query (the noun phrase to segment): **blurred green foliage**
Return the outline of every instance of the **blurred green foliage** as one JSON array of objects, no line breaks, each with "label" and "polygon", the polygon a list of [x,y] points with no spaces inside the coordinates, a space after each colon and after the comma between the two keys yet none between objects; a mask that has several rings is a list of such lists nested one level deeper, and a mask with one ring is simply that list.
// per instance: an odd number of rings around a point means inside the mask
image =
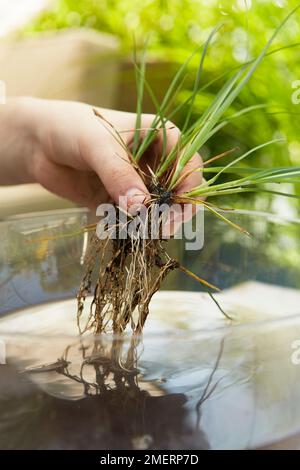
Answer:
[{"label": "blurred green foliage", "polygon": [[[85,27],[111,33],[119,37],[124,54],[132,52],[133,36],[139,46],[148,38],[149,55],[160,60],[182,63],[196,48],[204,42],[212,28],[219,23],[223,25],[209,49],[202,78],[202,86],[210,85],[200,91],[194,104],[194,113],[199,116],[228,76],[223,76],[244,62],[257,56],[274,30],[291,9],[298,4],[298,0],[225,0],[221,1],[213,0],[59,0],[26,27],[25,34],[30,35],[46,31],[64,28]],[[268,104],[267,108],[243,115],[224,128],[201,153],[205,158],[238,146],[241,152],[273,138],[282,136],[286,138],[286,144],[272,146],[262,150],[257,156],[251,156],[251,164],[258,166],[300,165],[300,143],[298,138],[300,129],[300,104],[292,104],[293,82],[300,79],[300,14],[298,11],[288,22],[273,45],[271,50],[282,49],[266,57],[248,86],[243,91],[232,107],[230,113],[240,110],[247,106],[263,103]],[[177,100],[184,100],[193,86],[194,71],[197,65],[196,57],[192,62],[190,71]],[[256,198],[256,209],[270,209],[270,200],[266,198]],[[180,125],[184,118],[185,109],[174,120]],[[247,206],[249,198],[244,198],[244,206]],[[292,202],[292,207],[296,208],[296,202]]]}]

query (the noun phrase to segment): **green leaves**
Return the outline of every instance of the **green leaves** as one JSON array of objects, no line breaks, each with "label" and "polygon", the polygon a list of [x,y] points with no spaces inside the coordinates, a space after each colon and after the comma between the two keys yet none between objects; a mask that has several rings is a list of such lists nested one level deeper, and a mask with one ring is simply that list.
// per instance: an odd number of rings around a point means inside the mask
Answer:
[{"label": "green leaves", "polygon": [[[300,167],[287,167],[257,170],[258,169],[242,168],[236,168],[232,165],[226,165],[228,166],[215,168],[213,170],[218,172],[214,178],[185,194],[185,196],[193,198],[201,196],[203,197],[222,196],[246,192],[257,192],[259,191],[273,193],[289,197],[300,198],[293,194],[265,189],[263,185],[273,183],[275,184],[288,183],[300,184]],[[213,184],[218,175],[229,171],[236,174],[243,173],[247,175],[242,178],[237,179],[221,184]],[[204,169],[204,171],[210,171],[213,169]],[[235,160],[238,161],[241,157]]]},{"label": "green leaves", "polygon": [[[157,136],[157,132],[162,132],[162,150],[157,168],[155,168],[155,177],[169,191],[174,190],[183,177],[184,169],[190,160],[208,140],[214,136],[225,126],[230,122],[248,113],[266,109],[268,105],[263,103],[247,106],[228,116],[227,112],[234,101],[245,87],[266,55],[284,49],[280,47],[274,51],[268,52],[269,48],[280,31],[290,18],[300,7],[299,5],[292,10],[275,30],[269,40],[256,58],[238,67],[217,93],[211,103],[200,117],[190,124],[193,113],[193,107],[201,86],[201,81],[205,59],[211,42],[220,28],[219,24],[214,28],[203,45],[197,50],[184,62],[175,75],[161,103],[157,99],[146,78],[146,47],[142,52],[139,63],[135,52],[134,57],[137,91],[136,124],[133,141],[132,157],[136,164]],[[209,168],[204,167],[202,171],[212,175],[207,181],[182,195],[183,199],[193,202],[199,197],[205,198],[251,192],[265,192],[298,198],[295,194],[270,189],[264,185],[287,183],[300,184],[300,167],[283,167],[267,169],[260,169],[241,167],[239,164],[256,152],[284,140],[275,138],[257,145],[231,161],[227,165]],[[168,131],[168,115],[183,109],[185,106],[187,109],[181,134],[177,145],[170,153],[166,154]],[[199,63],[190,97],[174,109],[171,107],[187,75],[191,60],[201,51]],[[150,127],[141,140],[142,115],[143,97],[146,88],[157,111]],[[219,178],[225,174],[235,175],[231,180],[224,183],[218,183]],[[230,152],[225,152],[210,159],[213,161],[222,158]],[[201,202],[211,211],[219,216],[218,212],[209,204]]]},{"label": "green leaves", "polygon": [[[246,85],[267,53],[270,46],[281,29],[300,6],[291,11],[277,28],[257,58],[244,64],[226,81],[204,113],[190,125],[194,102],[199,91],[205,58],[210,44],[220,26],[215,27],[201,48],[201,55],[192,93],[188,100],[179,106],[188,105],[187,111],[178,145],[166,156],[167,130],[166,126],[167,116],[172,104],[186,77],[189,65],[198,50],[184,62],[175,75],[161,103],[158,102],[145,76],[145,47],[141,55],[140,63],[137,62],[136,51],[134,56],[137,90],[136,126],[134,134],[132,157],[137,164],[146,150],[156,137],[158,131],[163,130],[163,147],[158,167],[155,171],[155,178],[162,181],[166,172],[170,175],[165,181],[166,189],[170,190],[174,189],[182,177],[183,171],[188,162],[203,145],[230,121],[247,113],[267,108],[267,104],[258,104],[246,107],[228,116],[224,120],[223,116]],[[300,167],[288,168],[284,167],[267,169],[254,169],[236,166],[257,151],[274,144],[283,141],[283,139],[273,139],[254,147],[236,158],[226,165],[209,169],[204,167],[203,172],[209,172],[214,175],[202,184],[193,188],[189,192],[182,195],[184,199],[194,201],[199,197],[212,197],[259,191],[272,193],[290,197],[297,197],[296,195],[266,188],[266,184],[278,184],[290,182],[300,183]],[[143,97],[146,88],[156,108],[157,112],[150,127],[141,141],[140,137]],[[224,173],[236,175],[232,180],[218,184],[218,180]],[[219,217],[224,218],[210,204],[202,202],[207,208]],[[225,152],[211,159],[213,161],[229,154]]]},{"label": "green leaves", "polygon": [[140,133],[141,123],[143,104],[144,88],[145,78],[146,56],[146,44],[142,53],[141,60],[141,64],[139,68],[137,65],[137,58],[136,49],[134,46],[134,56],[135,72],[136,82],[137,96],[136,117],[136,121],[133,142],[133,148],[132,152],[134,159],[137,151],[140,138]]},{"label": "green leaves", "polygon": [[[224,114],[248,82],[267,53],[270,46],[279,32],[290,18],[300,6],[299,5],[291,11],[277,28],[257,58],[241,67],[223,86],[211,104],[203,114],[192,126],[188,127],[190,120],[193,105],[199,86],[205,56],[209,45],[218,28],[214,29],[208,38],[204,46],[194,86],[180,140],[177,147],[172,150],[166,158],[161,159],[161,163],[155,175],[159,178],[169,169],[171,165],[175,164],[175,169],[167,190],[172,190],[176,185],[184,168],[195,153],[231,119],[234,119],[245,113],[265,107],[266,104],[251,106],[236,113],[223,122],[221,119]],[[277,142],[278,138],[258,146],[247,152],[224,168],[210,180],[209,185],[215,182],[219,176],[231,166],[245,158],[257,150],[267,145]],[[174,88],[174,83],[172,83],[162,104],[161,110],[163,112]],[[188,194],[194,196],[204,189],[195,188]],[[182,75],[185,68],[182,67],[175,78],[175,84],[178,77]]]}]

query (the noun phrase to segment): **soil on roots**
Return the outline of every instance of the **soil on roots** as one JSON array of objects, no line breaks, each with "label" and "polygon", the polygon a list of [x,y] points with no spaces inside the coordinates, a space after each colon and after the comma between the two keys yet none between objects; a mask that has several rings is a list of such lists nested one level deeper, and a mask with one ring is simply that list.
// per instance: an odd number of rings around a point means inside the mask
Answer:
[{"label": "soil on roots", "polygon": [[[162,191],[159,187],[159,193],[156,201],[147,208],[147,216],[143,226],[132,236],[128,236],[124,239],[119,237],[120,231],[116,231],[116,238],[99,239],[95,232],[91,237],[88,252],[85,259],[84,274],[77,296],[78,306],[77,320],[80,333],[91,330],[97,334],[112,331],[118,334],[122,333],[129,324],[134,333],[141,333],[148,315],[151,298],[160,287],[167,274],[178,267],[178,262],[170,258],[166,251],[166,240],[163,240],[162,234],[163,216],[156,220],[157,231],[155,237],[150,230],[153,213],[158,214],[152,209],[158,209],[163,204],[171,205],[171,198],[169,193]],[[96,274],[95,286],[92,293],[93,276]],[[89,299],[89,306],[85,305],[87,298]],[[145,226],[148,235],[144,237],[145,231]]]}]

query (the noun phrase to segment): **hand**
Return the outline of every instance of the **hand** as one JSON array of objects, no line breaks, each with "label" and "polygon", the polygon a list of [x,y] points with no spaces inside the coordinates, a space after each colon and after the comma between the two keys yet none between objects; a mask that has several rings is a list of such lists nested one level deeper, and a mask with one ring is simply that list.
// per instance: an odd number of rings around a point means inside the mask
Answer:
[{"label": "hand", "polygon": [[[129,206],[143,202],[148,191],[142,180],[129,162],[127,154],[106,128],[95,115],[91,106],[80,102],[57,101],[28,98],[15,98],[0,108],[0,137],[1,141],[0,158],[0,184],[9,184],[37,182],[52,192],[81,205],[93,208],[111,199],[118,203],[119,196],[127,196]],[[119,131],[127,145],[132,144],[136,118],[135,114],[99,108],[99,113]],[[197,171],[185,178],[176,190],[180,194],[201,183],[201,172]],[[151,163],[154,155],[162,151],[162,133],[158,133],[155,140],[147,151],[147,157]],[[175,146],[180,134],[178,129],[170,124],[167,133],[167,149],[170,150]],[[198,169],[202,163],[200,156],[196,154],[184,170],[188,172],[193,169]],[[154,116],[145,114],[142,118],[142,129],[150,128]]]}]

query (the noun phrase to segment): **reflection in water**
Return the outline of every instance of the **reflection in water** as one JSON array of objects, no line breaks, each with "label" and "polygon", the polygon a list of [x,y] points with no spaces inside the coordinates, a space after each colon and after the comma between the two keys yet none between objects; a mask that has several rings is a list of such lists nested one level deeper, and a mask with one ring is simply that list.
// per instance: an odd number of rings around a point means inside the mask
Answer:
[{"label": "reflection in water", "polygon": [[[153,300],[144,339],[144,349],[138,353],[126,343],[115,342],[113,348],[110,338],[97,343],[86,338],[83,343],[75,340],[66,351],[66,346],[77,333],[74,318],[76,307],[72,301],[56,302],[61,298],[73,299],[81,276],[81,260],[86,247],[83,235],[65,236],[80,231],[88,222],[85,211],[68,211],[63,214],[53,213],[0,223],[0,315],[1,333],[8,333],[8,365],[0,366],[0,448],[174,448],[254,448],[300,430],[300,369],[291,362],[291,344],[300,338],[300,300],[299,223],[288,223],[259,215],[231,214],[231,219],[249,230],[255,236],[246,239],[206,213],[205,220],[205,248],[199,252],[184,252],[184,244],[178,240],[170,242],[170,252],[192,271],[225,290],[216,296],[221,305],[234,319],[234,325],[228,324],[213,303],[202,293],[192,291],[199,285],[178,273],[173,273],[166,282],[173,292],[161,291]],[[31,309],[12,312],[29,304]],[[20,369],[32,369],[20,375]],[[226,342],[221,343],[226,329]]]},{"label": "reflection in water", "polygon": [[0,233],[2,241],[0,248],[0,296],[2,300],[0,307],[0,313],[47,300],[69,297],[76,294],[80,281],[82,272],[81,259],[85,244],[85,233],[82,228],[87,225],[88,219],[87,211],[74,209],[64,212],[43,213],[35,217],[28,217],[0,223]]},{"label": "reflection in water", "polygon": [[204,402],[211,396],[217,387],[221,379],[219,379],[213,383],[213,380],[220,363],[224,349],[224,345],[225,339],[223,338],[220,343],[220,347],[216,361],[214,366],[210,374],[206,385],[201,396],[196,405],[197,421],[197,428],[200,429],[201,411],[201,407]]},{"label": "reflection in water", "polygon": [[[189,421],[185,407],[187,399],[183,393],[167,393],[162,384],[146,381],[141,377],[137,362],[137,341],[134,337],[127,348],[122,339],[113,339],[110,346],[100,338],[87,340],[81,339],[76,343],[68,346],[58,360],[48,364],[26,369],[21,372],[16,370],[13,365],[1,369],[0,402],[0,449],[7,449],[136,449],[205,449],[209,446],[204,434],[200,429]],[[205,395],[198,401],[197,410],[199,420],[201,415],[201,404],[205,399]],[[76,393],[82,387],[82,394],[78,400],[73,400]],[[206,394],[212,378],[206,389]]]},{"label": "reflection in water", "polygon": [[[162,291],[153,299],[151,314],[141,342],[134,342],[128,333],[121,340],[108,334],[100,337],[88,336],[78,339],[75,321],[76,301],[72,300],[51,303],[23,310],[0,320],[0,335],[6,340],[8,365],[0,368],[0,447],[29,448],[135,448],[139,447],[162,448],[254,448],[280,439],[300,429],[300,381],[299,368],[291,362],[292,343],[300,337],[300,318],[297,314],[300,296],[300,291],[255,284],[256,299],[252,294],[254,285],[248,283],[222,293],[222,300],[236,316],[240,324],[228,324],[206,294],[180,292],[176,294]],[[267,298],[274,300],[267,310]],[[245,309],[250,301],[254,310]],[[264,311],[256,310],[256,305],[262,306]],[[240,304],[233,304],[234,299],[239,300]]]}]

